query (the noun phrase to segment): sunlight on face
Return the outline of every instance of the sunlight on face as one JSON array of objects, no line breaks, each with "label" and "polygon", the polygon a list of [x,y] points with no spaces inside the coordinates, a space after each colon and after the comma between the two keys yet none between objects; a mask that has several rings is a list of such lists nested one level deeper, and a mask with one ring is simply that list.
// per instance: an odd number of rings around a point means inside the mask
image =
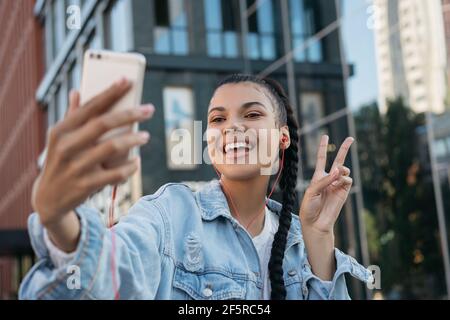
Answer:
[{"label": "sunlight on face", "polygon": [[266,89],[257,84],[248,82],[233,84],[226,84],[217,89],[210,102],[208,113],[208,153],[211,160],[216,169],[230,179],[243,180],[263,174],[271,174],[277,171],[280,129],[278,123],[276,108]]}]

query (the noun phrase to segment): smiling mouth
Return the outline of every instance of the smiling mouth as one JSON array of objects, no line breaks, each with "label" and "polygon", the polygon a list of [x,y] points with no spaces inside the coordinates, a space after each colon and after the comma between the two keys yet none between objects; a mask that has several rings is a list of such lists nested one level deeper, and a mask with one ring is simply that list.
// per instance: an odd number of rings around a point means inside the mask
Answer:
[{"label": "smiling mouth", "polygon": [[243,142],[236,142],[234,143],[229,143],[224,145],[223,150],[225,154],[227,154],[231,152],[235,152],[243,150],[246,151],[248,151],[253,148],[250,145],[250,144]]},{"label": "smiling mouth", "polygon": [[232,142],[234,143],[229,143],[225,144],[223,148],[223,152],[226,158],[227,159],[232,160],[230,159],[235,159],[243,157],[247,157],[249,156],[251,151],[255,146],[249,143],[243,142]]}]

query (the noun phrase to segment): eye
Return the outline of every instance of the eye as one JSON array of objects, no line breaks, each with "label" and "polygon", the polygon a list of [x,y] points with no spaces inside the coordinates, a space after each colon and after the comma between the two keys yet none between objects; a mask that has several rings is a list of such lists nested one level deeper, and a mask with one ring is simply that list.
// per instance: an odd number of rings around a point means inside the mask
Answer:
[{"label": "eye", "polygon": [[255,118],[261,116],[261,114],[256,112],[251,112],[250,114],[249,112],[246,116],[246,117],[251,118]]},{"label": "eye", "polygon": [[221,122],[226,119],[223,117],[217,116],[219,117],[215,117],[211,118],[210,122],[212,123],[216,123]]}]

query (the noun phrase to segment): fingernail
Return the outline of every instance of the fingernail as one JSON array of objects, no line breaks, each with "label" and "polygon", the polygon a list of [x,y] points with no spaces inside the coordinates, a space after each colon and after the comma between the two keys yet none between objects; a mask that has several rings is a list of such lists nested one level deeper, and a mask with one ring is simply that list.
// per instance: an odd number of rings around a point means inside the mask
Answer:
[{"label": "fingernail", "polygon": [[334,168],[332,174],[332,175],[334,178],[338,176],[339,174],[339,169],[338,168]]},{"label": "fingernail", "polygon": [[146,116],[151,114],[153,113],[155,109],[153,105],[152,104],[149,104],[141,106],[140,110],[141,110],[142,115]]},{"label": "fingernail", "polygon": [[119,79],[116,83],[116,85],[120,88],[121,88],[127,85],[128,83],[128,81],[126,77],[123,77]]},{"label": "fingernail", "polygon": [[144,142],[148,141],[149,137],[149,133],[145,131],[141,132],[139,134],[140,139]]}]

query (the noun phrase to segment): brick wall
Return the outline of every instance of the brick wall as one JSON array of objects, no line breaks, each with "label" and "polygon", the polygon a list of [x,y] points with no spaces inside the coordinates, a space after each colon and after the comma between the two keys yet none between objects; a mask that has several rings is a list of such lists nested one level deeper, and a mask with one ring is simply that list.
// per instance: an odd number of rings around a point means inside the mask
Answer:
[{"label": "brick wall", "polygon": [[[26,223],[27,217],[31,211],[30,198],[32,183],[38,172],[36,161],[44,146],[46,125],[45,121],[46,115],[37,105],[34,98],[37,87],[43,75],[43,31],[41,25],[36,19],[33,13],[35,1],[27,0],[23,1],[9,1],[0,1],[0,153],[0,231],[26,229]],[[9,298],[14,287],[13,275],[15,271],[14,267],[17,261],[15,257],[0,256],[0,298]]]}]

